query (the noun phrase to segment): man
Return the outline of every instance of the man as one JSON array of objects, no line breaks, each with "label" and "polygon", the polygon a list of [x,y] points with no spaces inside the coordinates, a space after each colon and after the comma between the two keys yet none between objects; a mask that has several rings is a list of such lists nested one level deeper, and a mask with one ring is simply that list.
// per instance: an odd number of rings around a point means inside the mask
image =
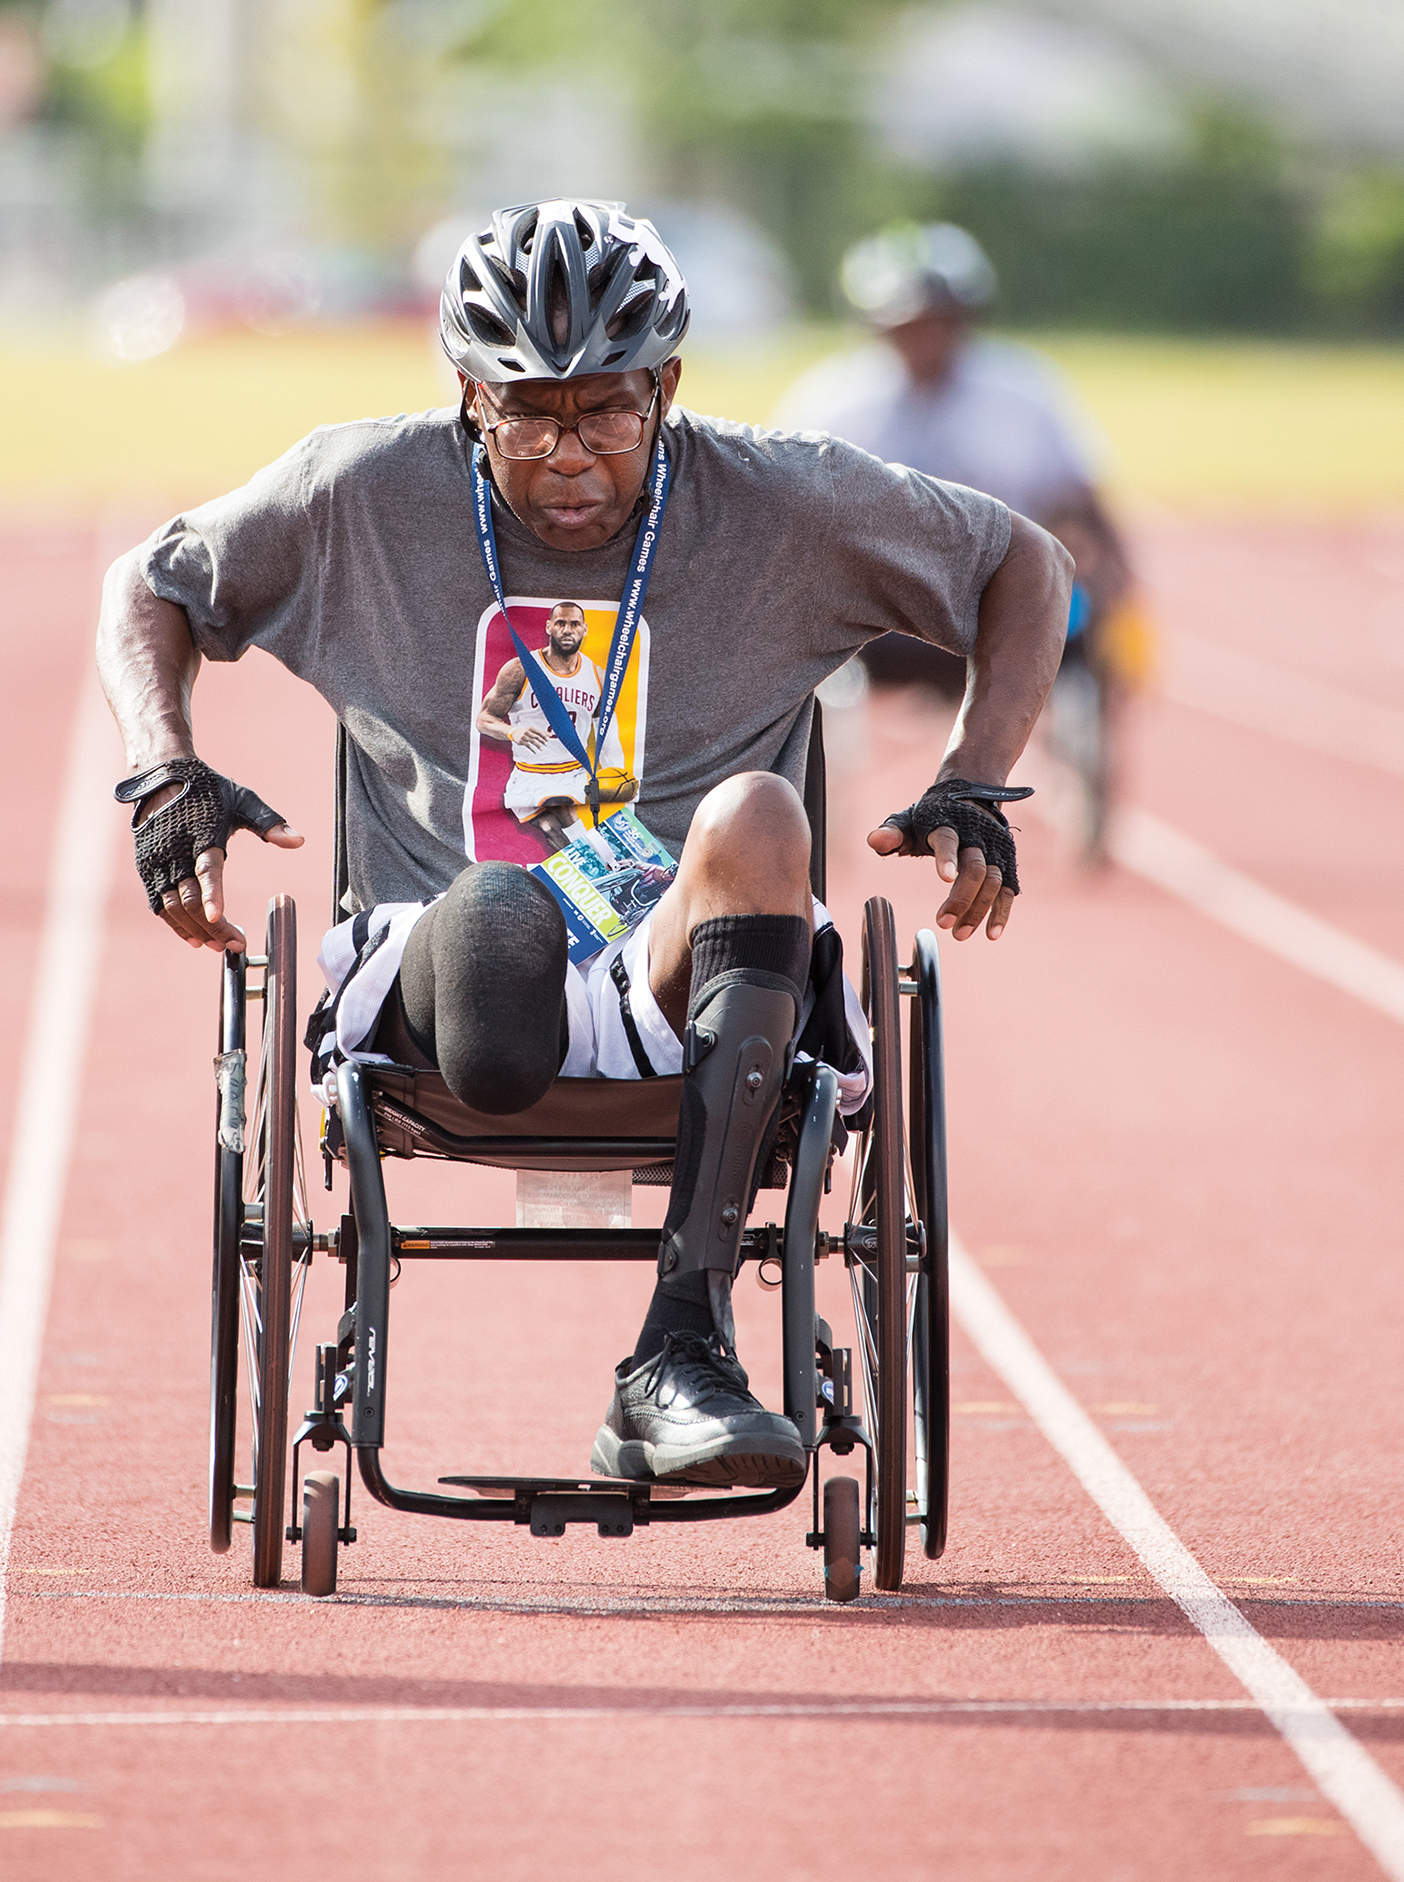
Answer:
[{"label": "man", "polygon": [[[513,766],[503,798],[504,807],[540,831],[548,852],[565,847],[572,808],[587,804],[589,774],[553,731],[518,656],[504,663],[477,719],[479,731],[513,747]],[[546,623],[547,645],[540,652],[541,661],[574,725],[581,745],[590,746],[603,691],[599,668],[581,652],[587,632],[584,612],[577,602],[557,602]],[[636,794],[636,782],[623,777],[623,751],[616,727],[605,744],[606,761],[621,776],[610,797],[621,803]]]},{"label": "man", "polygon": [[[661,1240],[658,1284],[591,1455],[596,1471],[682,1483],[795,1485],[807,1465],[794,1425],[759,1406],[735,1357],[729,1298],[746,1217],[806,997],[814,913],[801,782],[815,685],[876,636],[897,627],[971,655],[971,689],[935,786],[867,838],[876,853],[933,855],[947,894],[935,920],[958,939],[1004,931],[1017,887],[1013,842],[998,804],[1054,674],[1067,612],[1068,558],[1047,535],[993,500],[880,464],[845,445],[763,433],[675,409],[686,287],[656,231],[612,203],[549,202],[502,211],[458,255],[443,292],[441,334],[464,388],[461,407],[317,431],[242,490],[174,520],[109,571],[99,641],[101,670],[127,745],[138,862],[153,910],[191,946],[243,946],[225,912],[223,866],[231,827],[298,843],[276,812],[199,763],[190,737],[189,696],[203,656],[228,660],[261,645],[328,697],[348,730],[347,837],[353,906],[378,911],[374,954],[362,949],[337,1008],[336,1049],[437,1066],[460,1100],[499,1116],[523,1112],[564,1075],[684,1074],[675,1180]],[[595,730],[619,723],[639,788],[634,813],[680,860],[676,881],[636,929],[580,971],[570,960],[559,904],[513,856],[520,839],[484,769],[507,758],[479,728],[484,680],[514,650],[528,677],[541,665],[518,629],[541,594],[619,607]],[[588,771],[596,766],[543,674],[535,690],[555,733]],[[746,1130],[728,1127],[736,1090],[745,1090]],[[385,989],[353,1019],[356,985]]]},{"label": "man", "polygon": [[[974,327],[996,294],[996,272],[971,234],[951,224],[899,225],[859,242],[844,259],[841,279],[846,298],[876,333],[877,344],[821,363],[798,380],[781,402],[775,421],[786,428],[827,431],[883,458],[985,492],[1042,524],[1072,551],[1088,607],[1074,625],[1091,639],[1125,594],[1130,580],[1125,550],[1097,490],[1093,454],[1059,384],[1031,350],[978,335]],[[965,690],[965,668],[946,652],[895,634],[864,649],[862,657],[874,678],[895,683],[917,679],[959,698]]]}]

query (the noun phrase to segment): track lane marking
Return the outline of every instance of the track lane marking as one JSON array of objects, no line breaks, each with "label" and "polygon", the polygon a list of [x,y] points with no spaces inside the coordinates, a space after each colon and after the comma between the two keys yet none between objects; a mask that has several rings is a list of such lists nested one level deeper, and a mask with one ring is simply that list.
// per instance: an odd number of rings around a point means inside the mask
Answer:
[{"label": "track lane marking", "polygon": [[1345,1818],[1393,1882],[1404,1882],[1404,1796],[1333,1711],[1271,1646],[1217,1586],[1153,1506],[1137,1480],[1054,1372],[985,1275],[953,1237],[950,1250],[950,1289],[953,1312],[988,1365],[1025,1406],[1029,1414],[1104,1515],[1287,1742],[1321,1792]]},{"label": "track lane marking", "polygon": [[[932,1718],[1046,1716],[1133,1717],[1154,1715],[1257,1714],[1263,1708],[1253,1699],[1168,1699],[1129,1701],[993,1700],[868,1700],[848,1702],[758,1702],[599,1706],[395,1706],[257,1707],[196,1710],[0,1714],[0,1728],[41,1729],[69,1727],[164,1727],[435,1722],[454,1723],[627,1720],[636,1718],[725,1719]],[[1369,1700],[1339,1699],[1328,1702],[1334,1707],[1384,1713],[1404,1707],[1404,1699]]]},{"label": "track lane marking", "polygon": [[1225,863],[1198,842],[1141,808],[1126,808],[1115,818],[1109,836],[1109,852],[1120,866],[1147,879],[1232,932],[1404,1024],[1404,965],[1270,890]]},{"label": "track lane marking", "polygon": [[1256,656],[1180,632],[1166,637],[1164,667],[1155,687],[1160,696],[1178,704],[1354,765],[1371,767],[1404,779],[1404,711],[1358,696]]},{"label": "track lane marking", "polygon": [[79,689],[65,765],[21,1069],[0,1232],[0,1652],[3,1644],[13,1526],[29,1443],[57,1236],[66,1190],[115,853],[108,799],[114,733],[91,661]]}]

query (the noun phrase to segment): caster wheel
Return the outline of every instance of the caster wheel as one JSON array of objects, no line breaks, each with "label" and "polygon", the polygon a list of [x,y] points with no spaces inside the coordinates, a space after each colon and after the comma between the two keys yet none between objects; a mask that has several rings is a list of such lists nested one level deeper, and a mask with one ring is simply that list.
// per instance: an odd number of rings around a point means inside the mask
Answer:
[{"label": "caster wheel", "polygon": [[860,1594],[860,1487],[856,1479],[846,1476],[835,1476],[825,1481],[823,1498],[825,1595],[827,1600],[842,1603],[854,1601]]},{"label": "caster wheel", "polygon": [[336,1590],[340,1491],[339,1477],[333,1472],[317,1472],[305,1477],[303,1492],[301,1585],[304,1592],[314,1596],[328,1596]]}]

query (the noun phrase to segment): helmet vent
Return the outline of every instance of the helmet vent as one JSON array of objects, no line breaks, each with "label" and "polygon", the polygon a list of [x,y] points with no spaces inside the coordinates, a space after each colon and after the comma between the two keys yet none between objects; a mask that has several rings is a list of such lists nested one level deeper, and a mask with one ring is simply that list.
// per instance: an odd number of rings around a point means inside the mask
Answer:
[{"label": "helmet vent", "polygon": [[610,339],[628,338],[638,333],[646,325],[655,301],[655,294],[648,288],[635,287],[607,326],[606,331]]},{"label": "helmet vent", "polygon": [[495,257],[485,256],[484,260],[501,294],[510,298],[521,312],[525,310],[526,296],[526,286],[524,278],[517,272],[506,268]]},{"label": "helmet vent", "polygon": [[515,337],[504,323],[489,312],[475,305],[465,305],[464,310],[465,319],[478,339],[490,347],[511,346]]},{"label": "helmet vent", "polygon": [[546,297],[547,316],[553,341],[557,349],[564,351],[568,346],[570,337],[571,315],[569,284],[564,268],[558,262],[548,278]]}]

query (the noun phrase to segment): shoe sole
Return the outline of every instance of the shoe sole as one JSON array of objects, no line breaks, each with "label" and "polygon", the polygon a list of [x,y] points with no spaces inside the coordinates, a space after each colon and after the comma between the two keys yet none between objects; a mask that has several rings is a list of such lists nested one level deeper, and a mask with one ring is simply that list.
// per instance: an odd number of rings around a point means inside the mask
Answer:
[{"label": "shoe sole", "polygon": [[690,1487],[788,1489],[802,1485],[807,1471],[807,1459],[802,1449],[777,1437],[772,1444],[761,1438],[723,1440],[691,1451],[634,1440],[622,1440],[607,1424],[598,1432],[590,1458],[592,1474]]}]

